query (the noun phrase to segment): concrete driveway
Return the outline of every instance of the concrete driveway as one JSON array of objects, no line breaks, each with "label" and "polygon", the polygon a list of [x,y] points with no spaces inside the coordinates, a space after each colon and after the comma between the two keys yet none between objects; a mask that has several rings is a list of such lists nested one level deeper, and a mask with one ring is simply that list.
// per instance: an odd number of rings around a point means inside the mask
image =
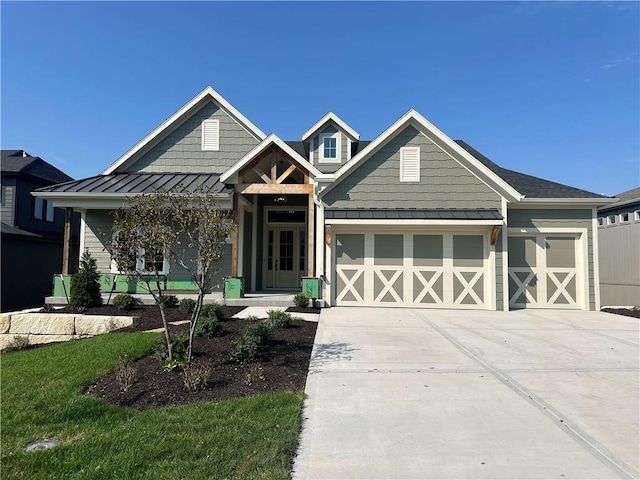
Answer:
[{"label": "concrete driveway", "polygon": [[446,311],[393,308],[342,308],[325,309],[321,315],[307,382],[301,441],[294,467],[295,479],[595,479],[638,478],[640,444],[639,413],[640,322],[636,319],[596,312],[546,310],[510,312]]}]

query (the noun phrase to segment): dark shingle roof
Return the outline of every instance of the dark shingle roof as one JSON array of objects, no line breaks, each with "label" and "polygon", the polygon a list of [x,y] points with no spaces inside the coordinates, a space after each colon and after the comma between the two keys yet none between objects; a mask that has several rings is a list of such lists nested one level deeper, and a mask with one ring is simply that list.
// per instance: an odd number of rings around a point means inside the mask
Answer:
[{"label": "dark shingle roof", "polygon": [[15,235],[20,236],[33,237],[42,238],[42,236],[32,232],[27,231],[11,225],[2,222],[1,225],[0,230],[2,234]]},{"label": "dark shingle roof", "polygon": [[31,177],[48,182],[55,183],[67,182],[74,179],[62,171],[45,161],[39,157],[34,157],[30,155],[22,150],[0,150],[1,172],[3,176],[15,176],[22,175]]},{"label": "dark shingle roof", "polygon": [[307,159],[309,156],[308,149],[305,148],[305,144],[301,141],[285,141],[285,143],[304,158]]},{"label": "dark shingle roof", "polygon": [[99,175],[85,179],[68,182],[38,189],[37,192],[76,193],[114,194],[127,194],[150,193],[156,191],[169,191],[177,193],[185,191],[191,192],[200,187],[207,189],[210,193],[220,193],[227,194],[232,192],[232,188],[227,187],[219,181],[220,174],[201,174],[195,173],[191,174],[163,173],[114,173],[107,175]]},{"label": "dark shingle roof", "polygon": [[614,195],[619,201],[615,203],[602,207],[598,209],[599,212],[603,212],[625,207],[630,208],[631,205],[640,204],[640,187],[639,187]]},{"label": "dark shingle roof", "polygon": [[325,209],[325,219],[369,220],[373,219],[382,220],[476,220],[490,220],[501,221],[503,218],[499,211],[495,209],[415,209],[411,208],[405,209]]},{"label": "dark shingle roof", "polygon": [[456,140],[454,141],[489,169],[500,177],[519,192],[529,198],[609,198],[605,196],[536,177],[500,167],[462,140]]}]

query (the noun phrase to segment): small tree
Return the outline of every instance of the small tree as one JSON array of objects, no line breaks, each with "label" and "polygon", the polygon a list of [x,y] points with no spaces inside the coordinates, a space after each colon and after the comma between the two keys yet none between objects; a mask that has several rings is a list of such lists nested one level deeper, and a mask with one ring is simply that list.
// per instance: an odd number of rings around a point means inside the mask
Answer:
[{"label": "small tree", "polygon": [[90,253],[85,251],[81,257],[79,270],[72,275],[70,289],[70,305],[88,308],[102,305],[102,300],[100,288],[100,275],[97,269],[97,264],[95,259],[91,257]]},{"label": "small tree", "polygon": [[[192,360],[193,341],[205,294],[210,290],[215,275],[219,272],[221,268],[214,268],[215,264],[221,260],[223,248],[235,227],[235,221],[230,212],[220,208],[215,196],[203,189],[198,189],[193,192],[186,193],[172,199],[173,217],[181,232],[188,240],[187,245],[181,244],[175,253],[174,258],[177,264],[189,272],[192,280],[198,288],[198,296],[190,320],[190,331],[188,353],[188,363]],[[187,252],[193,252],[197,255],[186,258]]]},{"label": "small tree", "polygon": [[153,193],[148,195],[141,195],[129,198],[127,204],[113,213],[114,220],[111,240],[106,247],[119,270],[145,289],[153,298],[160,311],[169,361],[173,359],[172,344],[165,309],[165,297],[163,270],[164,259],[176,247],[179,233],[174,226],[173,211],[165,193]]},{"label": "small tree", "polygon": [[169,359],[173,359],[168,325],[165,313],[165,293],[159,267],[161,257],[170,258],[178,265],[186,270],[198,289],[198,296],[190,320],[188,351],[188,363],[192,361],[193,341],[205,294],[210,290],[214,275],[220,271],[213,266],[222,258],[222,250],[235,226],[235,222],[229,211],[221,210],[215,196],[202,188],[192,192],[173,194],[166,192],[156,192],[131,198],[127,205],[114,213],[113,239],[107,247],[120,269],[130,278],[145,286],[160,309]]}]

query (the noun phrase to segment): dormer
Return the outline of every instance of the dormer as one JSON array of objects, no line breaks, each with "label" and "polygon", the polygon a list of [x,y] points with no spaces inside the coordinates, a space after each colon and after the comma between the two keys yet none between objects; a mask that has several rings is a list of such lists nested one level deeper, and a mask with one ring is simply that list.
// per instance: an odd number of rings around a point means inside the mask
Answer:
[{"label": "dormer", "polygon": [[353,147],[359,140],[359,134],[332,112],[328,112],[302,135],[302,141],[305,146],[305,150],[309,152],[309,162],[318,168],[322,173],[330,173],[334,172],[352,158],[354,149]]}]

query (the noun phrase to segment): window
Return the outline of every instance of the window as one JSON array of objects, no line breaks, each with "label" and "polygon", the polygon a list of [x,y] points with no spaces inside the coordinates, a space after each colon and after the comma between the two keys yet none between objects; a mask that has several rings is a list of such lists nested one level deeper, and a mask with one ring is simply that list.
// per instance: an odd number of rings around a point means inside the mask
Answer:
[{"label": "window", "polygon": [[400,182],[420,182],[420,147],[404,147],[400,149]]},{"label": "window", "polygon": [[599,227],[603,227],[604,225],[604,217],[598,217],[597,222]]},{"label": "window", "polygon": [[635,221],[640,221],[640,210],[636,210],[638,211],[635,211]]},{"label": "window", "polygon": [[217,151],[219,150],[219,120],[209,120],[211,119],[202,121],[202,150]]},{"label": "window", "polygon": [[34,204],[34,219],[44,221],[50,222],[54,222],[54,210],[53,203],[49,200],[44,199],[36,196]]},{"label": "window", "polygon": [[618,222],[617,221],[616,215],[610,215],[607,217],[607,221],[608,225],[614,225]]},{"label": "window", "polygon": [[320,135],[320,152],[319,159],[321,163],[340,163],[341,159],[341,146],[340,135],[337,131],[336,133]]},{"label": "window", "polygon": [[126,260],[126,264],[123,266],[118,265],[114,259],[111,266],[112,273],[126,272],[136,270],[151,274],[155,274],[157,268],[158,274],[164,274],[168,273],[168,264],[164,254],[163,249],[148,250],[142,249],[135,251],[131,244],[127,240],[127,238],[121,235],[116,235],[116,247]]},{"label": "window", "polygon": [[624,213],[621,213],[620,216],[620,223],[629,223],[630,217],[630,216],[628,212]]}]

